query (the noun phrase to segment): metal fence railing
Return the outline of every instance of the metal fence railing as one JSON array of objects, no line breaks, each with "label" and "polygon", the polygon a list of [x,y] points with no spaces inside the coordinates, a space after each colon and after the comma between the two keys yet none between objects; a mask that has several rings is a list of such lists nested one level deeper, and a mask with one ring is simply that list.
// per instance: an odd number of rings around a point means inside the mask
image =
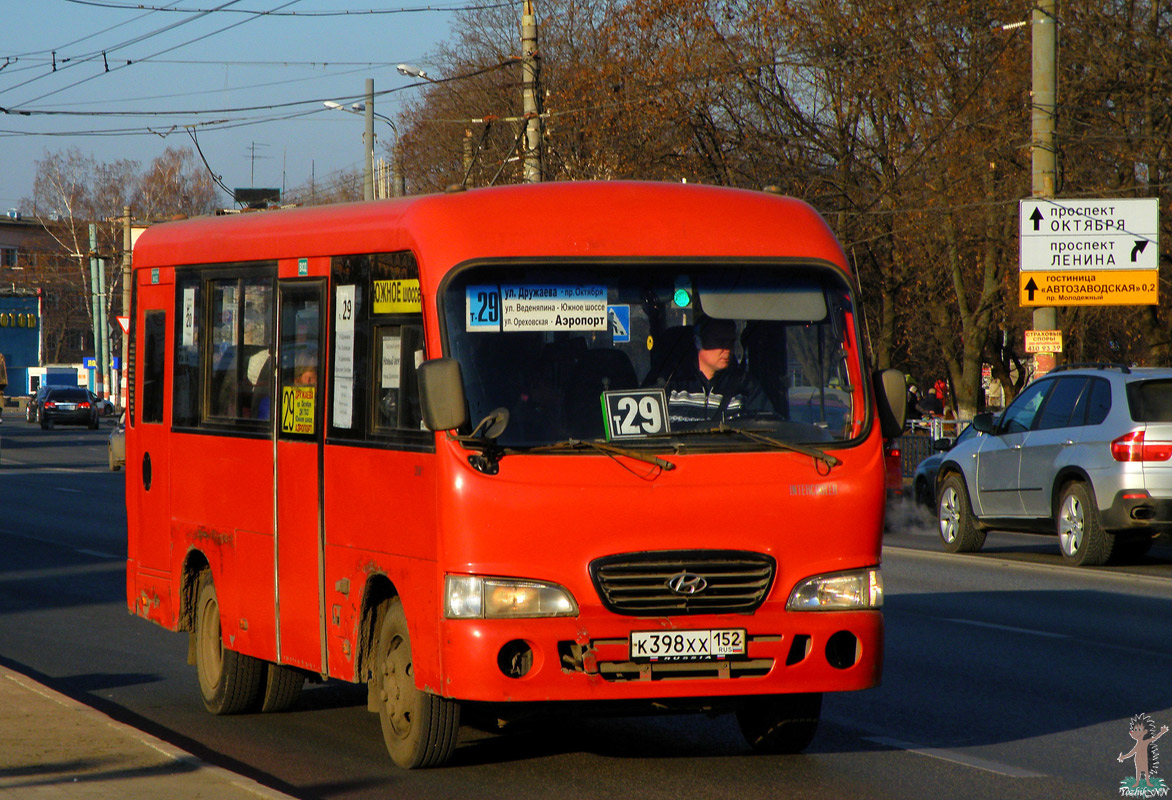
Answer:
[{"label": "metal fence railing", "polygon": [[968,422],[941,418],[932,418],[920,420],[911,420],[909,424],[910,430],[894,440],[894,444],[900,449],[901,474],[906,478],[912,477],[918,464],[925,458],[934,453],[933,442],[940,438],[955,438]]}]

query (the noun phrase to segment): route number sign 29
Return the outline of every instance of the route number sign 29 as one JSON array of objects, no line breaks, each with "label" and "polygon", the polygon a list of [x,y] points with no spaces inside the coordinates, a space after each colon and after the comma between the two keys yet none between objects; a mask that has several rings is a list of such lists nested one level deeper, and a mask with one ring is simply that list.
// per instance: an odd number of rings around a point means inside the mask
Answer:
[{"label": "route number sign 29", "polygon": [[607,391],[602,393],[602,400],[605,423],[606,436],[608,440],[630,439],[669,433],[670,429],[665,391],[662,389],[648,390]]}]

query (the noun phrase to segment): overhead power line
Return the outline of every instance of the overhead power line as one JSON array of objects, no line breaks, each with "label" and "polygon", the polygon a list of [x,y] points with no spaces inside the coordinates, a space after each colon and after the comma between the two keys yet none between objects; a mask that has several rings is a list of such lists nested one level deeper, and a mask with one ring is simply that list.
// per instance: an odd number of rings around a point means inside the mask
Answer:
[{"label": "overhead power line", "polygon": [[258,16],[322,17],[401,14],[410,13],[479,11],[511,6],[511,2],[503,2],[488,4],[446,6],[431,4],[425,6],[382,9],[366,9],[319,11],[291,11],[277,10],[269,11],[246,9],[232,9],[216,8],[210,9],[188,8],[176,8],[172,6],[151,6],[135,3],[120,3],[107,0],[65,0],[70,3],[97,7],[128,10],[165,11],[184,13],[200,13],[225,12]]},{"label": "overhead power line", "polygon": [[[101,49],[85,55],[76,57],[67,57],[63,56],[60,62],[62,70],[88,62],[95,61],[100,57],[105,64],[109,53],[114,52],[195,21],[212,12],[206,12],[197,16],[164,26],[147,33],[137,36],[114,45],[110,47]],[[1,91],[8,92],[47,77],[57,72],[59,68],[56,53],[64,47],[48,50],[52,55],[52,70],[13,86],[6,87]],[[95,75],[29,101],[30,103],[85,82],[97,76]],[[155,54],[159,55],[192,42],[186,42]],[[242,0],[228,0],[221,8],[230,6]],[[106,72],[111,71],[107,64]],[[206,36],[192,41],[198,41]],[[126,65],[132,62],[127,61]],[[96,73],[100,75],[105,73]]]}]

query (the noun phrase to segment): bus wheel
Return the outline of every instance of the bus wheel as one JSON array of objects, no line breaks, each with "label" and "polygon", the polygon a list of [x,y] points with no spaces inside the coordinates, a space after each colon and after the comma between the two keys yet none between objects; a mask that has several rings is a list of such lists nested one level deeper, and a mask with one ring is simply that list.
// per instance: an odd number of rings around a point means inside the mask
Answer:
[{"label": "bus wheel", "polygon": [[377,642],[377,650],[371,687],[379,715],[385,743],[392,760],[400,767],[408,769],[439,766],[448,760],[454,749],[459,727],[459,704],[419,689],[415,684],[410,644],[405,614],[398,598],[391,598],[381,622]]},{"label": "bus wheel", "polygon": [[937,503],[938,530],[945,550],[951,553],[970,553],[979,552],[983,546],[986,538],[986,532],[978,527],[972,510],[964,479],[959,473],[950,473],[943,483]]},{"label": "bus wheel", "polygon": [[232,714],[253,709],[257,706],[264,678],[263,662],[223,647],[218,600],[210,572],[206,571],[200,575],[195,618],[195,658],[202,699],[207,710],[216,715]]},{"label": "bus wheel", "polygon": [[300,696],[305,680],[304,674],[296,670],[267,662],[265,666],[265,676],[261,704],[261,712],[277,712],[286,710],[292,706]]},{"label": "bus wheel", "polygon": [[797,753],[805,749],[813,739],[819,722],[822,700],[822,693],[808,693],[750,697],[742,702],[737,711],[737,718],[742,734],[755,752],[766,754],[788,754]]}]

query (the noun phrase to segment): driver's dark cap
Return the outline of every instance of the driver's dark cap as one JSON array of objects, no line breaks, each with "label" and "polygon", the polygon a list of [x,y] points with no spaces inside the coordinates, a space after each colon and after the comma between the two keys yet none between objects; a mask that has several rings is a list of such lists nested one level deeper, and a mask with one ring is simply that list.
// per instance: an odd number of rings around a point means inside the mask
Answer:
[{"label": "driver's dark cap", "polygon": [[706,350],[715,349],[731,349],[735,346],[737,329],[736,322],[732,320],[709,318],[705,317],[695,325],[696,340],[699,347]]}]

